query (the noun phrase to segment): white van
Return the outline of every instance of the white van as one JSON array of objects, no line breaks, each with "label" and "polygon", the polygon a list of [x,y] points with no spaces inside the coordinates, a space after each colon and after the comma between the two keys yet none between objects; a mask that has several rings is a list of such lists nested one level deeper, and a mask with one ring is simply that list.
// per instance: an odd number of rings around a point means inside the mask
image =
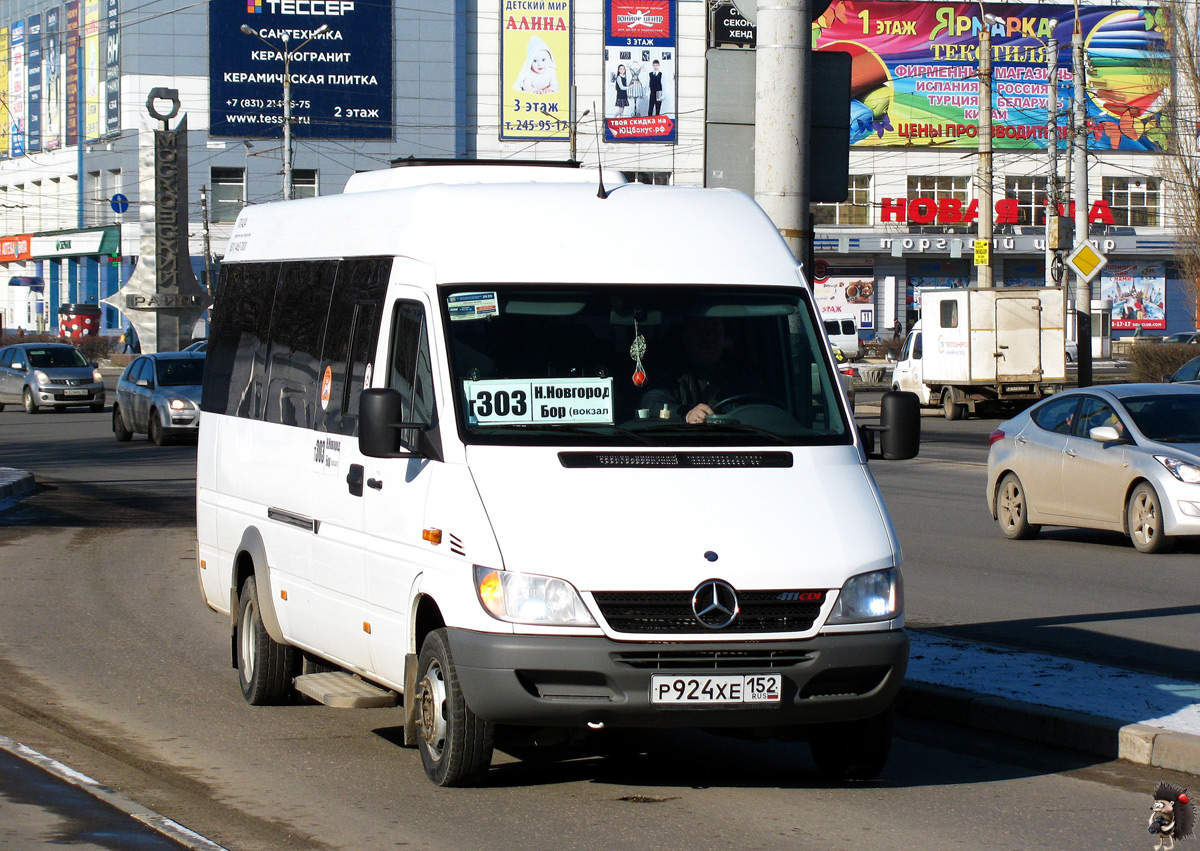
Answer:
[{"label": "white van", "polygon": [[[313,677],[344,676],[404,696],[406,745],[418,745],[429,779],[444,787],[481,781],[496,745],[508,750],[570,740],[599,727],[702,727],[808,739],[821,770],[840,777],[867,777],[881,770],[891,741],[890,711],[906,667],[899,543],[872,476],[809,290],[778,231],[752,200],[736,191],[597,183],[597,173],[571,169],[425,166],[354,176],[342,195],[247,207],[236,221],[212,310],[198,455],[198,572],[206,604],[229,618],[233,659],[245,699],[254,704],[286,702]],[[915,455],[918,408],[894,394],[881,430],[885,456]]]},{"label": "white van", "polygon": [[842,316],[838,317],[826,317],[823,322],[826,333],[833,347],[840,352],[848,360],[857,359],[861,353],[858,326],[854,318],[849,316]]}]

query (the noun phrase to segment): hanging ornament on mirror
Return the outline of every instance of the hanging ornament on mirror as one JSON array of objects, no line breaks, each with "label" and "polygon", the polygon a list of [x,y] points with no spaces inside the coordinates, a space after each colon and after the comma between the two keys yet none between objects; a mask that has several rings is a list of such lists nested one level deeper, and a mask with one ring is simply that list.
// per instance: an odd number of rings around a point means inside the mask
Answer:
[{"label": "hanging ornament on mirror", "polygon": [[635,320],[635,336],[630,348],[630,355],[635,363],[635,370],[632,376],[632,380],[635,385],[639,387],[643,385],[646,379],[646,374],[643,367],[642,358],[645,354],[646,350],[646,342],[645,337],[641,335],[638,326],[636,318]]}]

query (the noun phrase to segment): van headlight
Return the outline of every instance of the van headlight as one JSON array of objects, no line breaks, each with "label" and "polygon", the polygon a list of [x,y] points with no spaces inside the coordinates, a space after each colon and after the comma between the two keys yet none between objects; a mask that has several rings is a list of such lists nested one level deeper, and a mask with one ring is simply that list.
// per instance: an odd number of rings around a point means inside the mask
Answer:
[{"label": "van headlight", "polygon": [[48,385],[50,384],[50,380],[47,374],[40,370],[34,370],[34,377],[37,383],[42,386]]},{"label": "van headlight", "polygon": [[826,624],[849,624],[888,620],[896,617],[903,611],[903,593],[900,571],[893,568],[853,576],[844,583]]},{"label": "van headlight", "polygon": [[569,626],[594,626],[595,622],[584,605],[578,593],[570,583],[557,578],[497,570],[475,565],[474,577],[478,597],[485,610],[495,618],[508,622],[538,625]]}]

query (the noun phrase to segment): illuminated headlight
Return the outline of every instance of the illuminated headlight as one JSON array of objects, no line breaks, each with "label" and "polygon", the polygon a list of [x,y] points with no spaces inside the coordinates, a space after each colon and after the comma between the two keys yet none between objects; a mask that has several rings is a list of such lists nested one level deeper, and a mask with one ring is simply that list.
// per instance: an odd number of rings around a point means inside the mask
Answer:
[{"label": "illuminated headlight", "polygon": [[596,625],[575,589],[568,583],[558,578],[496,570],[476,565],[474,575],[478,596],[484,608],[495,618],[506,621],[526,624],[564,626],[589,626]]},{"label": "illuminated headlight", "polygon": [[99,369],[93,369],[93,382],[103,382],[103,376]]},{"label": "illuminated headlight", "polygon": [[827,624],[847,624],[886,620],[897,617],[903,609],[903,593],[899,570],[893,568],[853,576],[845,582],[828,619]]},{"label": "illuminated headlight", "polygon": [[1200,483],[1200,467],[1170,456],[1154,455],[1155,459],[1160,463],[1177,479],[1186,483]]},{"label": "illuminated headlight", "polygon": [[170,400],[169,406],[171,410],[177,411],[190,409],[192,407],[191,403],[183,399],[174,398]]},{"label": "illuminated headlight", "polygon": [[35,370],[34,376],[39,385],[49,385],[50,380],[46,373],[40,370]]}]

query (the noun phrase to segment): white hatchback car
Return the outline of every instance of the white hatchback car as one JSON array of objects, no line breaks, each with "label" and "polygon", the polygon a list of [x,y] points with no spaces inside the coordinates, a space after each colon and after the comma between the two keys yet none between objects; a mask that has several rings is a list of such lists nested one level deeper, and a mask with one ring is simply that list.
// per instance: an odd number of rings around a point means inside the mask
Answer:
[{"label": "white hatchback car", "polygon": [[1138,551],[1152,553],[1167,550],[1174,536],[1200,535],[1200,386],[1177,384],[1128,384],[1077,388],[1055,395],[1001,424],[990,436],[986,498],[989,510],[1008,539],[1035,537],[1042,525],[1071,526],[1118,531],[1129,535]]}]

